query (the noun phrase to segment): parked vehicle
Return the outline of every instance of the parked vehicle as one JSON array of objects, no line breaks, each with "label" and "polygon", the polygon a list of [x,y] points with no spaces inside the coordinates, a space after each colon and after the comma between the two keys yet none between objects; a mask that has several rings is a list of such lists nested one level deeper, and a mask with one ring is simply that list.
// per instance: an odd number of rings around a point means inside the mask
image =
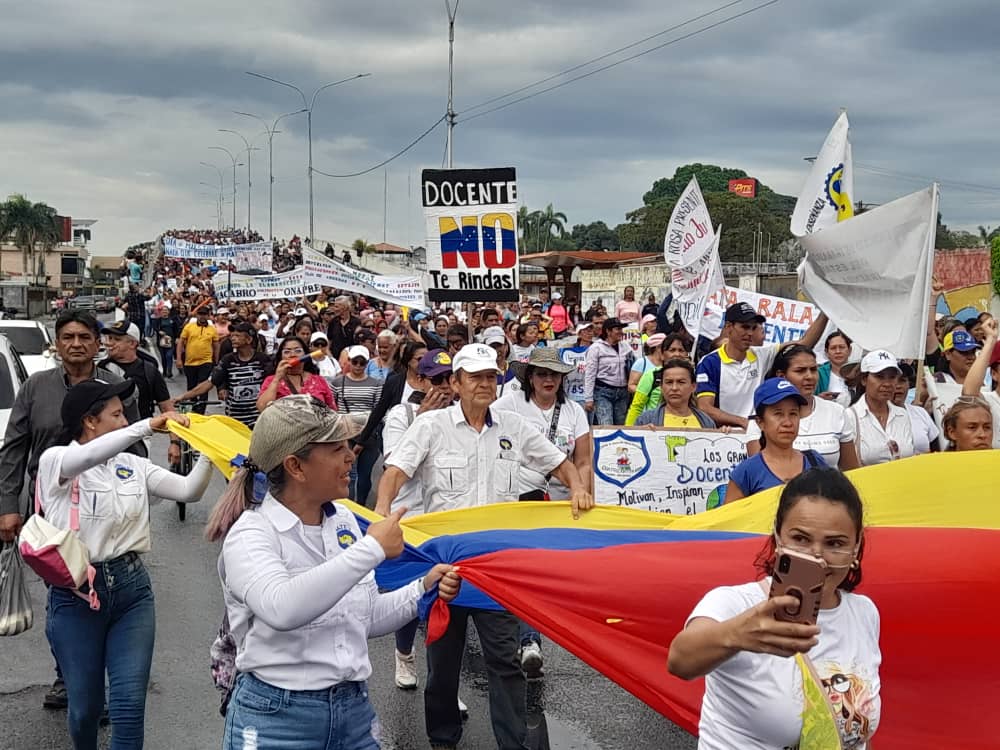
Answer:
[{"label": "parked vehicle", "polygon": [[4,335],[0,335],[0,447],[3,440],[15,398],[20,388],[27,379],[28,374],[19,355],[9,339]]},{"label": "parked vehicle", "polygon": [[0,320],[0,333],[6,337],[18,353],[29,376],[36,372],[57,367],[58,363],[54,355],[53,340],[47,327],[39,321],[25,320],[5,320]]},{"label": "parked vehicle", "polygon": [[95,311],[98,297],[94,295],[79,295],[68,299],[68,307],[71,309],[78,309]]}]

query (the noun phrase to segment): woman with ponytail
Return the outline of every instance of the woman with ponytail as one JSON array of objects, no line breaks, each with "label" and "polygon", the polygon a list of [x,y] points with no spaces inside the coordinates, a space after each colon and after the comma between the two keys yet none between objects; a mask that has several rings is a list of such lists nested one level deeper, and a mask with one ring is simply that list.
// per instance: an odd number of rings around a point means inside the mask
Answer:
[{"label": "woman with ponytail", "polygon": [[346,496],[354,455],[348,441],[363,429],[368,414],[336,413],[306,395],[292,395],[277,400],[263,411],[252,434],[248,456],[236,458],[240,466],[211,516],[206,534],[210,540],[225,537],[219,565],[230,630],[237,647],[236,664],[238,675],[227,710],[223,750],[247,747],[249,736],[258,747],[306,747],[318,750],[377,750],[377,720],[368,697],[367,680],[371,673],[367,638],[391,633],[416,617],[419,598],[436,585],[443,601],[455,598],[461,585],[455,567],[437,564],[422,578],[395,592],[379,593],[373,571],[383,560],[401,555],[404,539],[398,522],[408,508],[399,508],[382,521],[371,524],[363,536],[354,515],[332,499]]}]

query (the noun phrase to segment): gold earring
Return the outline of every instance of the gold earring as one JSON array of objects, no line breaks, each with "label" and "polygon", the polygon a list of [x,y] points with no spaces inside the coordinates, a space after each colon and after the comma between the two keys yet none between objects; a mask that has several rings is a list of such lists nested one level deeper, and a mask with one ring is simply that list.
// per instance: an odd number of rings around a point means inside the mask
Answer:
[{"label": "gold earring", "polygon": [[856,569],[859,567],[859,563],[857,559],[853,560],[850,566],[852,569]]}]

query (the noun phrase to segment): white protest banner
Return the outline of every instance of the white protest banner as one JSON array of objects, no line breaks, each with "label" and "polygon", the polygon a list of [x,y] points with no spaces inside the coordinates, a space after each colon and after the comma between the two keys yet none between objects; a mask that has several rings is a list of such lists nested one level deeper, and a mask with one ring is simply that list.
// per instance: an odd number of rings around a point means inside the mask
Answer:
[{"label": "white protest banner", "polygon": [[[213,245],[199,244],[176,238],[164,236],[162,240],[165,257],[218,262],[234,262],[240,270],[258,270],[271,273],[270,257],[272,244],[263,242],[233,245]],[[263,266],[265,254],[267,258],[267,265]],[[242,257],[241,261],[235,260]]]},{"label": "white protest banner", "polygon": [[671,273],[671,288],[676,308],[684,326],[692,336],[697,337],[707,297],[723,287],[724,282],[718,250],[719,236],[713,229],[710,217],[696,177],[693,177],[676,203],[667,226],[664,242],[664,256]]},{"label": "white protest banner", "polygon": [[431,281],[427,291],[430,301],[517,301],[520,295],[518,273],[516,176],[513,167],[475,170],[422,170],[422,193],[427,235],[427,266]]},{"label": "white protest banner", "polygon": [[420,278],[416,276],[381,276],[348,266],[308,248],[302,248],[304,276],[306,282],[359,294],[402,306],[422,308],[425,304],[424,294]]},{"label": "white protest banner", "polygon": [[701,334],[711,339],[719,336],[722,330],[724,312],[727,307],[738,302],[746,302],[765,318],[765,343],[786,343],[800,339],[821,311],[816,306],[808,302],[753,292],[738,288],[726,286],[708,299],[701,327]]},{"label": "white protest banner", "polygon": [[808,177],[798,197],[791,220],[791,233],[800,237],[831,226],[853,216],[853,167],[851,149],[848,136],[849,126],[846,112],[842,112],[833,126],[813,164]]},{"label": "white protest banner", "polygon": [[624,428],[595,426],[592,430],[594,445],[594,498],[597,503],[679,515],[690,515],[721,506],[725,501],[725,494],[732,469],[746,457],[746,434],[741,432],[725,433],[706,430],[652,429],[644,427]]},{"label": "white protest banner", "polygon": [[806,254],[798,270],[800,287],[833,322],[865,350],[886,349],[899,358],[923,358],[924,353],[938,204],[937,184],[828,228],[800,238]]},{"label": "white protest banner", "polygon": [[322,285],[313,283],[304,283],[302,266],[282,274],[261,275],[247,275],[232,273],[219,273],[215,277],[216,294],[220,300],[298,299],[305,295],[315,294],[321,291]]}]

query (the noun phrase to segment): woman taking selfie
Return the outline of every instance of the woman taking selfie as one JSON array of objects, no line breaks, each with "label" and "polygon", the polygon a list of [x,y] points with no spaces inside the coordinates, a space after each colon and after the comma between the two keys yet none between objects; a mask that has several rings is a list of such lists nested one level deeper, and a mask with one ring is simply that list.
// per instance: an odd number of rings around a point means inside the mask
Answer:
[{"label": "woman taking selfie", "polygon": [[784,484],[808,469],[825,465],[823,458],[812,449],[796,450],[794,443],[798,436],[801,410],[807,406],[807,401],[789,381],[783,378],[770,378],[759,385],[754,394],[754,419],[761,433],[761,451],[738,464],[732,471],[725,495],[725,502],[729,503],[770,488]]},{"label": "woman taking selfie", "polygon": [[297,394],[305,394],[315,397],[331,408],[336,408],[330,387],[321,375],[315,361],[310,357],[306,357],[307,351],[305,340],[293,336],[284,339],[278,347],[273,360],[274,374],[267,376],[262,383],[261,392],[257,400],[257,410],[262,413],[266,407],[277,399]]},{"label": "woman taking selfie", "polygon": [[[790,344],[780,348],[768,377],[784,378],[793,384],[807,402],[801,407],[798,435],[793,444],[794,448],[800,451],[812,449],[822,457],[826,464],[847,471],[859,467],[855,444],[855,424],[853,416],[837,403],[816,397],[818,369],[815,355],[811,349],[799,344]],[[760,427],[754,422],[749,422],[747,430],[747,453],[752,456],[760,451]]]},{"label": "woman taking selfie", "polygon": [[[801,554],[817,562],[822,584],[817,622],[813,624],[779,621],[775,613],[800,605],[796,598],[787,594],[770,598],[771,578],[709,591],[691,613],[683,630],[675,637],[669,649],[668,670],[686,681],[705,676],[705,689],[699,726],[699,750],[767,750],[795,747],[841,747],[847,750],[870,750],[881,712],[880,681],[879,613],[873,601],[852,591],[862,582],[863,534],[863,505],[855,487],[839,470],[823,467],[809,470],[790,481],[781,493],[771,539],[756,564],[763,576],[774,576],[776,564],[789,565],[788,555]],[[830,702],[805,709],[802,684],[805,679],[815,683],[814,670]],[[812,727],[832,724],[841,744],[823,744],[807,734]]]},{"label": "woman taking selfie", "polygon": [[213,540],[225,537],[219,565],[230,631],[237,645],[236,666],[238,674],[227,710],[224,749],[308,748],[312,750],[378,750],[377,721],[368,696],[367,680],[371,673],[367,639],[393,632],[416,616],[419,598],[436,585],[443,601],[454,599],[461,584],[451,565],[435,565],[426,576],[395,592],[379,593],[373,571],[383,560],[398,556],[404,548],[399,522],[405,507],[369,527],[363,536],[353,514],[330,499],[345,496],[354,455],[348,442],[364,425],[357,415],[335,413],[301,394],[281,399],[262,413],[251,438],[248,457],[212,513],[206,535]]},{"label": "woman taking selfie", "polygon": [[75,750],[97,750],[98,726],[105,700],[105,673],[110,685],[108,705],[113,728],[112,750],[142,748],[144,737],[144,714],[155,635],[154,599],[149,576],[140,556],[151,549],[149,505],[154,497],[187,503],[199,500],[211,478],[212,464],[203,453],[186,477],[125,451],[134,443],[165,429],[168,418],[186,426],[189,418],[170,412],[128,426],[122,403],[136,388],[130,379],[116,385],[89,379],[70,388],[62,404],[63,444],[47,449],[39,459],[38,498],[47,521],[61,529],[75,528],[71,517],[78,515],[79,537],[86,547],[96,574],[93,590],[100,608],[96,609],[76,592],[53,586],[48,591],[46,633],[66,684],[69,733]]}]

